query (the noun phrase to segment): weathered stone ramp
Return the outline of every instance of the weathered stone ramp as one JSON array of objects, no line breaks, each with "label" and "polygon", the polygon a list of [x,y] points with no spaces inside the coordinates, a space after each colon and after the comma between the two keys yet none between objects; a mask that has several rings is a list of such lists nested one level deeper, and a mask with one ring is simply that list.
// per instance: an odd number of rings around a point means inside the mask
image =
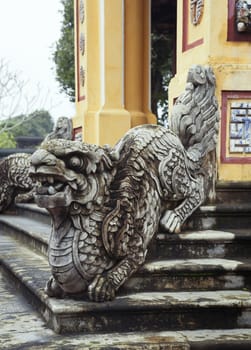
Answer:
[{"label": "weathered stone ramp", "polygon": [[0,300],[1,318],[0,349],[105,349],[150,349],[157,350],[176,349],[251,349],[251,295],[250,291],[251,279],[251,229],[248,229],[248,216],[251,212],[245,211],[246,229],[237,229],[235,212],[234,224],[228,217],[226,228],[212,230],[206,226],[209,217],[215,219],[211,213],[216,212],[219,218],[223,215],[217,208],[202,208],[198,214],[204,223],[199,229],[171,236],[160,233],[153,242],[147,263],[141,269],[126,285],[113,302],[101,303],[90,303],[84,296],[77,300],[48,298],[44,292],[44,285],[50,274],[46,253],[50,230],[50,220],[46,212],[33,205],[20,205],[17,211],[0,216],[0,255],[1,271]]}]

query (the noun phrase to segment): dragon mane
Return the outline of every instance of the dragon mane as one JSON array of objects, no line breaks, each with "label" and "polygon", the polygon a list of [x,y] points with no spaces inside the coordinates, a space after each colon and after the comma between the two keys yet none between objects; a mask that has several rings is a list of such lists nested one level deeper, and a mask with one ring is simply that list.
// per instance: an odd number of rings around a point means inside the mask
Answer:
[{"label": "dragon mane", "polygon": [[189,168],[193,171],[198,170],[201,166],[206,155],[210,152],[215,149],[219,125],[218,103],[215,97],[215,77],[211,67],[207,67],[196,65],[189,70],[185,91],[181,94],[174,104],[170,120],[170,128],[180,139],[187,153],[188,163]]}]

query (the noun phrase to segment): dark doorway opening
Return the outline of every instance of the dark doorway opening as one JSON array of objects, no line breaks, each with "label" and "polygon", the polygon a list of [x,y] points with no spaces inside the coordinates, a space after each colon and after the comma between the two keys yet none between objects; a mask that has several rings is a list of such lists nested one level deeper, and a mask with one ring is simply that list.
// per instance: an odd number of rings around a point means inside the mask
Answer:
[{"label": "dark doorway opening", "polygon": [[158,124],[167,125],[168,121],[168,86],[171,78],[176,72],[176,44],[177,14],[177,0],[152,0],[151,5],[151,104],[152,112],[157,116]]}]

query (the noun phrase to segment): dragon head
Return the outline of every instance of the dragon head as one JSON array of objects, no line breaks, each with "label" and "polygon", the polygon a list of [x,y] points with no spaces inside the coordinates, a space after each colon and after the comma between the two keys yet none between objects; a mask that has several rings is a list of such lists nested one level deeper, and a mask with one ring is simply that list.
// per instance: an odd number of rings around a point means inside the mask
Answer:
[{"label": "dragon head", "polygon": [[69,207],[73,202],[84,205],[95,203],[101,204],[108,185],[112,178],[112,170],[113,166],[112,161],[106,148],[104,148],[75,141],[59,139],[49,141],[46,143],[31,156],[31,163],[29,173],[30,177],[36,182],[35,200],[38,206],[50,209],[61,207]]}]

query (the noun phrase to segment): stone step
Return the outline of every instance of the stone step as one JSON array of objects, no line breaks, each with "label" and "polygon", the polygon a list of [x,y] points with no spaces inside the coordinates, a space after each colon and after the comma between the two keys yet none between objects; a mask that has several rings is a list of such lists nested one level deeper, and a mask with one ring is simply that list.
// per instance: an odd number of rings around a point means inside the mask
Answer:
[{"label": "stone step", "polygon": [[243,229],[251,228],[251,203],[247,202],[239,203],[226,202],[213,205],[205,205],[196,210],[192,216],[188,219],[183,228],[184,230],[188,229],[192,230],[213,229],[219,230],[222,229],[236,229],[245,228]]},{"label": "stone step", "polygon": [[204,329],[189,331],[185,330],[179,331],[145,332],[121,333],[89,334],[74,334],[74,338],[67,335],[58,335],[46,327],[37,313],[33,310],[31,306],[22,296],[16,287],[3,278],[0,268],[0,307],[1,311],[0,316],[1,325],[0,330],[0,348],[8,350],[19,349],[41,349],[54,350],[71,349],[77,350],[81,349],[90,350],[109,350],[113,349],[120,350],[179,350],[204,350],[226,349],[231,349],[246,350],[251,348],[251,329],[243,329],[211,330]]},{"label": "stone step", "polygon": [[74,337],[67,335],[58,335],[46,326],[40,316],[20,293],[20,291],[3,276],[0,264],[0,321],[1,325],[0,330],[0,349],[10,350],[17,349],[47,349],[60,350],[64,349],[79,350],[106,350],[111,349],[122,350],[150,350],[155,349],[162,350],[164,345],[166,349],[185,350],[189,350],[189,345],[186,338],[177,332],[137,332],[121,334],[117,333],[95,334],[74,334]]},{"label": "stone step", "polygon": [[[144,291],[156,291],[189,290],[240,289],[251,287],[251,263],[242,259],[236,260],[231,260],[216,258],[201,258],[186,260],[188,259],[173,259],[173,256],[167,260],[159,260],[158,256],[158,261],[148,262],[125,284],[124,289],[131,292]],[[47,250],[50,231],[50,225],[38,223],[32,219],[9,215],[1,215],[0,220],[2,232],[17,238],[18,240],[46,255],[47,255]],[[184,254],[184,250],[176,251],[177,257]],[[195,237],[194,242],[199,237],[200,233],[196,233],[192,236]],[[171,242],[173,237],[179,238],[179,236],[170,236]],[[214,236],[215,232],[210,232],[211,236]],[[224,232],[224,235],[228,234]]]},{"label": "stone step", "polygon": [[251,194],[251,182],[249,181],[242,182],[240,181],[234,181],[236,182],[231,181],[227,182],[228,181],[217,181],[216,184],[216,199],[217,203],[231,203],[236,205],[236,203],[244,204],[250,202]]},{"label": "stone step", "polygon": [[[233,202],[228,202],[223,203],[219,203],[215,205],[206,205],[202,206],[189,218],[184,226],[184,230],[220,229],[228,229],[251,228],[251,204],[248,202]],[[44,223],[50,224],[51,220],[48,211],[42,208],[40,208],[35,204],[17,204],[15,208],[18,213],[26,217],[33,218],[41,222],[46,222]]]},{"label": "stone step", "polygon": [[170,235],[171,234],[161,233],[157,234],[156,239],[152,241],[149,253],[149,256],[157,256],[161,259],[176,259],[177,257],[181,259],[208,258],[249,258],[251,255],[251,229],[232,229],[230,230],[204,230],[184,231],[183,233]]},{"label": "stone step", "polygon": [[49,276],[49,270],[46,258],[30,250],[13,239],[5,235],[1,235],[0,254],[0,261],[6,276],[14,280],[17,288],[21,288],[29,299],[39,310],[50,327],[59,333],[78,332],[94,333],[99,332],[122,332],[180,330],[191,330],[205,328],[216,329],[247,328],[251,327],[251,293],[247,291],[236,290],[216,291],[161,292],[149,292],[128,294],[126,295],[120,294],[113,302],[93,303],[85,299],[81,300],[48,298],[45,294],[43,288]]},{"label": "stone step", "polygon": [[[174,234],[158,233],[149,246],[148,259],[152,260],[155,259],[161,260],[166,259],[178,259],[213,258],[247,258],[251,257],[251,229],[231,229],[231,231],[213,230],[202,230],[186,231],[180,234]],[[6,233],[13,235],[29,246],[33,247],[46,254],[48,242],[51,230],[51,224],[39,222],[34,218],[24,217],[20,215],[10,214],[0,214],[0,220],[1,230]]]},{"label": "stone step", "polygon": [[35,249],[43,254],[47,255],[48,243],[51,230],[51,225],[47,223],[43,223],[33,218],[26,217],[18,215],[8,214],[0,214],[0,233],[5,233],[14,237],[23,243],[30,247]]},{"label": "stone step", "polygon": [[203,329],[190,331],[186,330],[181,331],[143,332],[121,333],[89,334],[74,334],[74,337],[67,335],[58,335],[46,327],[43,321],[31,306],[13,285],[3,278],[0,267],[0,307],[1,311],[0,316],[1,325],[0,330],[0,349],[10,350],[17,349],[47,349],[60,350],[64,349],[79,350],[116,350],[194,350],[231,349],[246,350],[251,348],[251,329],[243,329],[211,330]]},{"label": "stone step", "polygon": [[127,292],[154,291],[172,291],[209,290],[224,290],[247,289],[251,290],[251,260],[207,259],[180,259],[176,260],[167,260],[155,261],[146,263],[143,267],[128,280],[124,286],[124,288]]},{"label": "stone step", "polygon": [[182,331],[178,333],[184,337],[189,345],[189,350],[251,350],[251,329],[237,329],[221,330],[199,329],[201,330],[189,331]]},{"label": "stone step", "polygon": [[23,203],[19,203],[15,205],[15,210],[17,214],[23,217],[30,218],[42,223],[44,223],[50,225],[51,223],[51,219],[50,215],[46,209],[38,207],[36,204],[28,203],[29,204]]}]

